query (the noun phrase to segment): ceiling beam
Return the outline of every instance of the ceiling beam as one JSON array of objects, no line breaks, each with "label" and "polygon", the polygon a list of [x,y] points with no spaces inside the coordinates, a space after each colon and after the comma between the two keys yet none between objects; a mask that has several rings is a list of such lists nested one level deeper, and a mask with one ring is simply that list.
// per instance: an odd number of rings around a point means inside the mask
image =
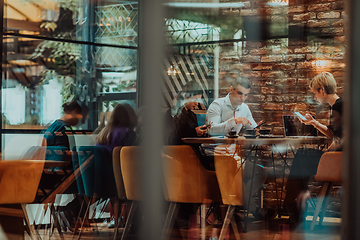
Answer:
[{"label": "ceiling beam", "polygon": [[8,3],[4,3],[5,6],[10,8],[12,9],[24,17],[26,21],[30,21],[29,17],[26,15],[21,11],[16,8]]},{"label": "ceiling beam", "polygon": [[40,32],[40,23],[38,22],[31,22],[23,20],[11,19],[5,19],[3,28],[4,26],[5,31],[25,30],[27,31]]}]

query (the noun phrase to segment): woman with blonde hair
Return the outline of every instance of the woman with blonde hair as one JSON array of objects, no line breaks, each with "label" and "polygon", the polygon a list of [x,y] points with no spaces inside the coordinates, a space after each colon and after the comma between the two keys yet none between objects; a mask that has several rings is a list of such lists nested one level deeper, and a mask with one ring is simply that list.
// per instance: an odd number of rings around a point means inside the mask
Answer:
[{"label": "woman with blonde hair", "polygon": [[[299,208],[307,199],[310,195],[308,189],[308,184],[310,177],[315,176],[321,156],[325,152],[322,150],[305,148],[301,148],[296,153],[292,165],[286,186],[286,196],[284,200],[284,207],[290,215],[288,222],[290,224],[290,228],[295,228],[303,219],[303,209]],[[327,126],[314,119],[309,113],[305,114],[305,119],[298,118],[301,122],[307,125],[313,125],[318,130],[326,136],[333,139],[332,144],[324,151],[342,151],[342,134],[343,124],[342,120],[343,108],[343,100],[337,94],[337,85],[335,79],[331,73],[327,72],[323,72],[314,77],[309,86],[311,91],[314,95],[314,99],[321,104],[328,104],[330,107],[330,124]]]}]

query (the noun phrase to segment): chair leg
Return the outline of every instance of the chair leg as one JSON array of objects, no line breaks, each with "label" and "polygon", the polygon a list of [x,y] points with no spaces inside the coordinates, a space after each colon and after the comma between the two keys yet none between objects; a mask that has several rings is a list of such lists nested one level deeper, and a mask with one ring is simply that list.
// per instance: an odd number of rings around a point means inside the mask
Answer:
[{"label": "chair leg", "polygon": [[228,228],[230,223],[231,223],[231,219],[233,218],[233,214],[235,209],[235,206],[229,206],[227,210],[226,214],[221,231],[220,232],[219,240],[223,240],[225,236],[225,234]]},{"label": "chair leg", "polygon": [[[38,219],[40,217],[42,206],[42,204],[38,204],[38,205],[35,215],[33,223],[34,225],[34,229],[36,234],[39,235],[38,230],[37,232],[36,219]],[[44,214],[46,211],[47,210],[44,210]],[[45,228],[46,230],[46,226],[45,224]],[[50,220],[51,222],[51,217]],[[41,222],[43,222],[42,220]],[[45,214],[44,215],[45,217]]]},{"label": "chair leg", "polygon": [[[90,206],[92,202],[92,198],[90,198],[88,204],[83,220],[81,224],[80,230],[78,235],[78,239],[80,239],[82,232],[83,226],[85,219],[89,218],[88,217],[88,214]],[[75,230],[74,233],[75,235]]]},{"label": "chair leg", "polygon": [[[34,227],[34,233],[38,236],[40,235],[38,231],[36,223],[36,218],[37,220],[40,216],[41,210],[43,206],[41,205],[43,204],[38,204],[38,206],[35,214],[33,223]],[[45,216],[46,210],[44,210],[44,215],[42,219],[40,222],[44,222],[42,220],[43,220]],[[45,226],[45,233],[47,228],[47,223]],[[51,222],[51,217],[50,219],[50,224]]]},{"label": "chair leg", "polygon": [[325,199],[323,205],[322,210],[320,214],[319,221],[319,225],[321,226],[323,222],[326,212],[326,209],[329,201],[329,197],[328,197],[333,186],[333,183],[330,182],[330,183],[327,190],[325,194]]},{"label": "chair leg", "polygon": [[313,230],[314,228],[321,209],[325,198],[326,193],[328,190],[329,186],[329,182],[324,182],[324,184],[322,188],[321,192],[318,198],[318,201],[316,205],[316,208],[314,212],[313,219],[311,225],[310,230]]},{"label": "chair leg", "polygon": [[239,240],[241,239],[240,236],[237,225],[235,221],[234,216],[232,216],[231,221],[231,225],[233,229],[236,239]]},{"label": "chair leg", "polygon": [[115,211],[114,209],[114,214],[116,215],[115,218],[116,220],[117,218],[117,220],[114,232],[114,238],[112,239],[116,240],[117,234],[118,234],[118,230],[120,226],[121,222],[121,204],[120,202],[116,203],[119,205],[117,209],[116,210],[116,214]]},{"label": "chair leg", "polygon": [[[81,204],[78,216],[77,217],[74,228],[73,236],[78,230],[78,224],[79,220],[81,217],[82,211],[85,201],[86,196],[84,196],[81,201]],[[80,199],[80,194],[79,197]]]},{"label": "chair leg", "polygon": [[121,240],[127,239],[126,238],[126,237],[130,229],[131,224],[134,216],[135,214],[135,212],[138,206],[138,203],[134,201],[133,201],[131,205],[127,221],[126,222],[122,235]]},{"label": "chair leg", "polygon": [[94,209],[92,215],[89,219],[89,221],[93,222],[95,227],[95,231],[98,235],[99,233],[99,231],[96,223],[94,219],[95,219],[96,211],[96,207],[100,201],[99,199],[98,201],[94,201],[93,203],[97,203],[94,207]]},{"label": "chair leg", "polygon": [[[50,214],[53,218],[53,223],[50,224],[50,231],[51,231],[52,231],[54,227],[55,228],[57,229],[61,239],[64,239],[60,224],[61,219],[59,214],[59,218],[57,213],[56,213],[54,204],[50,204],[49,211],[50,209]],[[48,234],[52,234],[51,232]]]},{"label": "chair leg", "polygon": [[169,235],[169,231],[170,227],[174,224],[175,218],[176,214],[177,215],[179,208],[179,204],[174,202],[171,202],[168,210],[164,226],[161,239],[164,240],[168,239]]},{"label": "chair leg", "polygon": [[22,210],[23,211],[26,224],[29,229],[29,235],[31,239],[33,239],[34,229],[34,225],[30,225],[30,222],[28,214],[26,208],[26,204],[21,204]]},{"label": "chair leg", "polygon": [[206,231],[205,227],[206,227],[205,221],[206,223],[206,215],[205,210],[206,212],[206,208],[205,204],[201,204],[200,209],[200,215],[201,235],[201,239],[204,240],[205,240]]}]

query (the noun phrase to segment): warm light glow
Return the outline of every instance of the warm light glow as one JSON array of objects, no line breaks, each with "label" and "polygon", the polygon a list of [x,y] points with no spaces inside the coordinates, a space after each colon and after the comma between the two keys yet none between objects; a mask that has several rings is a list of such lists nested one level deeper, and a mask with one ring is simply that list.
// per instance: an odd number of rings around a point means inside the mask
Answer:
[{"label": "warm light glow", "polygon": [[38,64],[34,62],[29,60],[9,60],[8,62],[11,64],[21,66],[33,66]]},{"label": "warm light glow", "polygon": [[331,61],[329,60],[314,60],[312,63],[314,67],[319,68],[327,68],[331,67]]},{"label": "warm light glow", "polygon": [[277,3],[286,3],[289,1],[285,0],[271,0],[268,2]]},{"label": "warm light glow", "polygon": [[274,6],[279,6],[277,5],[283,6],[288,5],[288,0],[269,0],[267,3],[267,5]]}]

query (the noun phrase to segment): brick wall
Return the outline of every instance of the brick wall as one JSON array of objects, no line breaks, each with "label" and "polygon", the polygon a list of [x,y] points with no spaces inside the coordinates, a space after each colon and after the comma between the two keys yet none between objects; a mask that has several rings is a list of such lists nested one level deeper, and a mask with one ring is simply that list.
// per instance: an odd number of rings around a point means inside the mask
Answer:
[{"label": "brick wall", "polygon": [[[313,98],[308,87],[310,80],[317,74],[323,71],[330,71],[337,79],[339,96],[343,93],[345,63],[344,59],[345,49],[344,26],[344,1],[326,0],[309,1],[305,0],[289,0],[289,6],[268,7],[261,1],[251,1],[245,2],[245,7],[240,9],[229,9],[223,10],[222,14],[230,14],[244,17],[251,16],[264,19],[278,25],[283,26],[284,22],[290,28],[289,32],[293,34],[290,38],[271,39],[258,41],[243,41],[241,50],[235,50],[233,43],[221,45],[220,56],[220,85],[226,87],[226,79],[240,75],[248,77],[252,83],[251,94],[247,101],[256,121],[264,120],[268,123],[264,126],[271,129],[273,134],[283,134],[282,114],[291,114],[294,110],[315,114],[317,119],[324,124],[328,124],[329,115],[328,108],[314,104]],[[269,154],[268,149],[263,149],[264,158],[263,163],[267,168],[269,175],[269,180],[265,190],[265,204],[276,204],[275,186],[273,182],[273,171],[270,162],[266,158]],[[277,181],[281,182],[283,161],[277,158],[276,165],[279,171],[276,175]],[[312,185],[312,189],[319,189],[319,185]],[[221,95],[225,94],[228,90],[222,89]]]}]

